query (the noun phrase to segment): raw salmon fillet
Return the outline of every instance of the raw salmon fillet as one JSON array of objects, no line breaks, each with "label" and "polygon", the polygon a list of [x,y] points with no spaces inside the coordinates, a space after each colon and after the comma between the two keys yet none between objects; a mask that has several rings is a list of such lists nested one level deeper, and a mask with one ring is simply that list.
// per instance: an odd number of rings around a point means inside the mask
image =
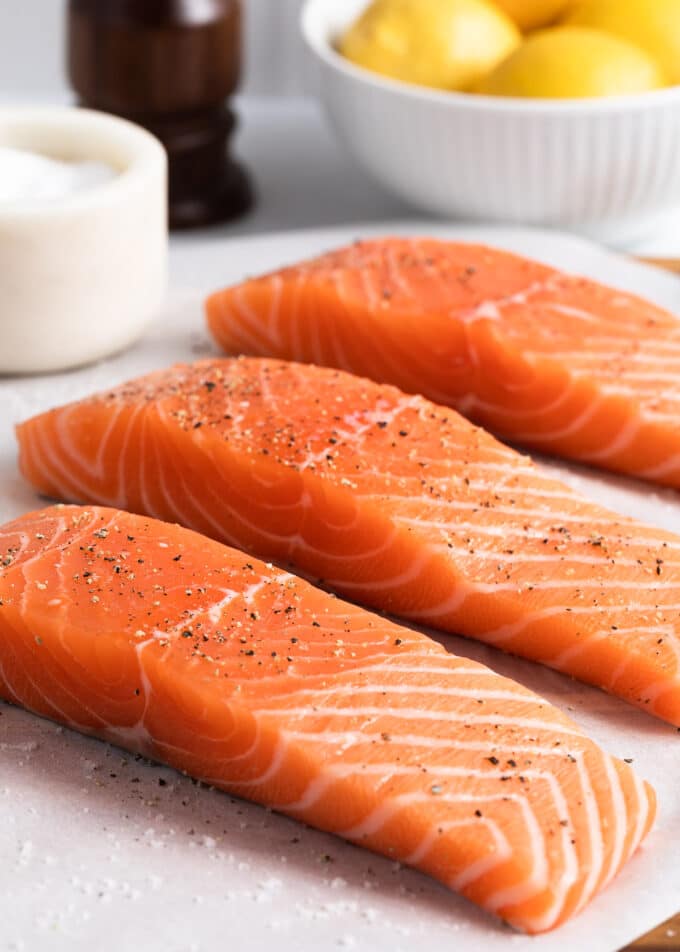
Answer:
[{"label": "raw salmon fillet", "polygon": [[354,600],[436,628],[473,637],[592,683],[680,727],[680,538],[664,530],[646,526],[591,503],[453,411],[389,387],[329,369],[254,358],[242,358],[177,366],[34,418],[18,428],[21,470],[41,493],[68,501],[103,503],[175,521],[252,552],[294,566]]},{"label": "raw salmon fillet", "polygon": [[253,800],[425,871],[521,930],[536,932],[553,928],[579,909],[617,873],[648,831],[655,813],[654,792],[626,764],[602,752],[567,716],[533,693],[481,665],[449,654],[432,640],[337,599],[288,574],[182,528],[110,509],[54,507],[21,518],[0,529],[0,692],[7,700],[72,727],[167,763],[234,794]]},{"label": "raw salmon fillet", "polygon": [[340,368],[392,384],[452,407],[512,443],[678,488],[680,484],[680,320],[640,298],[500,250],[474,245],[428,240],[390,239],[363,242],[213,294],[207,301],[208,324],[215,339],[228,353],[278,357]]}]

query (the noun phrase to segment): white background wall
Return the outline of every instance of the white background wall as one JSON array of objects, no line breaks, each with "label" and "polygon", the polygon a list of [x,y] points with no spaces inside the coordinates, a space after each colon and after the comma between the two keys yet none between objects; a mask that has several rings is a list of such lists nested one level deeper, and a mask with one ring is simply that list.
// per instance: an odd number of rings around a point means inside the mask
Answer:
[{"label": "white background wall", "polygon": [[[0,0],[0,98],[5,100],[17,97],[63,97],[67,89],[63,66],[65,0]],[[246,33],[245,37],[246,69],[242,90],[249,93],[284,95],[296,94],[308,87],[308,64],[303,46],[298,36],[297,19],[303,0],[242,0],[246,16]]]}]

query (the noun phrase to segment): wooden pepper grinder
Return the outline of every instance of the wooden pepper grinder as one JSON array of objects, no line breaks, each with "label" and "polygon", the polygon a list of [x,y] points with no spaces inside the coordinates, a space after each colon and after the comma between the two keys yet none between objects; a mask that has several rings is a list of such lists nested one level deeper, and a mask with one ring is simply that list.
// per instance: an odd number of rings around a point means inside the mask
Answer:
[{"label": "wooden pepper grinder", "polygon": [[162,141],[169,155],[170,228],[188,228],[230,219],[243,213],[250,205],[253,197],[246,174],[228,155],[228,142],[235,125],[234,115],[224,101],[237,87],[240,69],[241,37],[241,8],[237,0],[68,0],[68,63],[70,80],[84,106],[121,115],[147,128]]}]

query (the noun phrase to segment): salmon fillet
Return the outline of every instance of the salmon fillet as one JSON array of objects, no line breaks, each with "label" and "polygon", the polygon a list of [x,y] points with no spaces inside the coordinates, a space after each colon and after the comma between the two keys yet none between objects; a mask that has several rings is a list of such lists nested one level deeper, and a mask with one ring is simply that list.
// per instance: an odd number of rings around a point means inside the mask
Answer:
[{"label": "salmon fillet", "polygon": [[103,503],[178,522],[256,554],[290,564],[354,600],[416,622],[479,639],[594,684],[680,727],[680,538],[664,530],[647,526],[591,503],[453,411],[390,387],[325,368],[252,358],[205,361],[158,372],[80,402],[39,415],[18,428],[21,470],[39,492],[68,501]]},{"label": "salmon fillet", "polygon": [[0,695],[39,714],[164,762],[231,793],[253,800],[425,871],[519,929],[536,932],[553,928],[579,909],[617,873],[647,833],[655,813],[654,793],[626,764],[602,752],[569,718],[532,692],[476,663],[451,655],[430,639],[337,599],[288,574],[185,529],[110,509],[55,507],[25,516],[0,529]]},{"label": "salmon fillet", "polygon": [[499,436],[526,447],[674,487],[680,488],[680,322],[673,315],[635,296],[503,251],[482,246],[430,240],[392,238],[363,242],[215,293],[207,301],[208,324],[215,339],[227,353],[278,357],[346,369],[453,407]]}]

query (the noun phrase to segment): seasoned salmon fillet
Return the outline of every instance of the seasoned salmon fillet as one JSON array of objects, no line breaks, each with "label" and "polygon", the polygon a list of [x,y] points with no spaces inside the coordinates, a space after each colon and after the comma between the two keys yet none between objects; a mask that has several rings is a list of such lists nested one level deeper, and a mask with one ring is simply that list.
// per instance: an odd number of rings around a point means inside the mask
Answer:
[{"label": "seasoned salmon fillet", "polygon": [[111,509],[55,507],[28,515],[0,528],[0,696],[48,718],[164,762],[220,788],[262,804],[423,870],[519,929],[534,933],[555,927],[578,910],[619,871],[648,831],[655,812],[654,793],[627,764],[602,752],[569,718],[533,693],[477,663],[455,657],[427,637],[345,603],[282,571],[185,529]]},{"label": "seasoned salmon fillet", "polygon": [[262,359],[207,360],[158,372],[78,402],[40,415],[18,427],[21,470],[40,492],[68,501],[103,503],[175,521],[259,555],[292,565],[353,600],[441,630],[465,635],[549,666],[604,689],[680,727],[680,538],[593,504],[450,409],[340,371]]},{"label": "seasoned salmon fillet", "polygon": [[680,322],[675,316],[638,297],[504,251],[483,246],[433,240],[388,238],[356,244],[214,293],[207,301],[208,323],[213,336],[227,353],[283,358],[345,369],[449,405],[511,443],[680,489]]}]

